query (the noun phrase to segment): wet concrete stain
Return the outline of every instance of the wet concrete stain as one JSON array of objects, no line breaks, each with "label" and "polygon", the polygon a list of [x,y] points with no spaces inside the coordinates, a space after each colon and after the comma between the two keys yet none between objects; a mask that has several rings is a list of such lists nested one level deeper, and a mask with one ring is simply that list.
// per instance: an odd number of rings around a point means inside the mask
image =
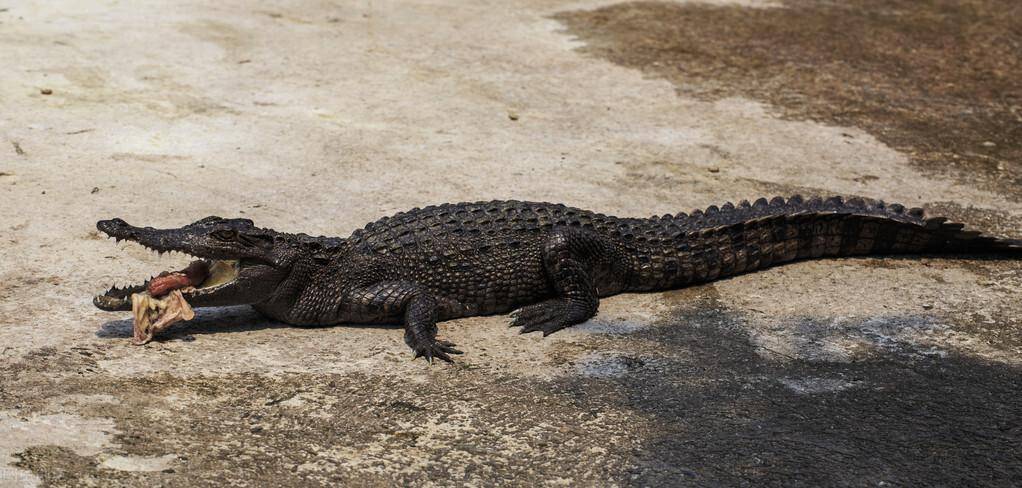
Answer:
[{"label": "wet concrete stain", "polygon": [[859,0],[852,2],[786,0],[777,8],[643,2],[621,3],[593,10],[564,12],[554,17],[585,44],[581,51],[673,82],[680,93],[706,100],[742,96],[770,103],[786,117],[863,128],[878,139],[910,156],[912,162],[932,176],[948,178],[1001,194],[1014,201],[1022,200],[1022,49],[1022,4],[1012,0],[986,0],[966,2],[947,0]]},{"label": "wet concrete stain", "polygon": [[[624,403],[654,428],[644,433],[642,447],[627,454],[637,461],[628,484],[636,486],[663,486],[690,480],[692,486],[761,486],[966,485],[1013,484],[1022,479],[1022,466],[1016,454],[1021,441],[1020,368],[953,355],[906,354],[906,348],[878,349],[870,358],[851,362],[794,359],[762,353],[748,337],[742,313],[722,307],[711,294],[687,305],[657,329],[637,333],[662,344],[665,373],[638,369],[626,379],[607,381],[624,399]],[[816,385],[812,388],[792,388],[792,382]]]}]

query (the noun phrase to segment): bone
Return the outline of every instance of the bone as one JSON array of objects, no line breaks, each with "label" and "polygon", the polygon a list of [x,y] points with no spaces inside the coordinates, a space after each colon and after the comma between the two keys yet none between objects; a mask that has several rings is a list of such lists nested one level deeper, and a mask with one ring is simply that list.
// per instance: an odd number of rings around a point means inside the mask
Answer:
[{"label": "bone", "polygon": [[176,322],[194,319],[194,311],[184,298],[180,290],[172,290],[166,298],[155,298],[148,293],[137,293],[132,295],[132,311],[134,316],[133,339],[133,345],[143,345],[151,341],[156,334],[168,328]]}]

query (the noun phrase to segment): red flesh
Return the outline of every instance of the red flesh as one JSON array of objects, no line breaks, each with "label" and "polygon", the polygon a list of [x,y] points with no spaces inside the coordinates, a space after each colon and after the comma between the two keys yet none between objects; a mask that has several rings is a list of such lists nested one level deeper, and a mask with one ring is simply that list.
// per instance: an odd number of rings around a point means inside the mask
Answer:
[{"label": "red flesh", "polygon": [[149,294],[154,297],[159,297],[167,294],[174,290],[191,286],[197,286],[203,282],[208,275],[208,267],[204,261],[194,261],[184,270],[172,273],[166,273],[154,278],[149,282],[148,289]]}]

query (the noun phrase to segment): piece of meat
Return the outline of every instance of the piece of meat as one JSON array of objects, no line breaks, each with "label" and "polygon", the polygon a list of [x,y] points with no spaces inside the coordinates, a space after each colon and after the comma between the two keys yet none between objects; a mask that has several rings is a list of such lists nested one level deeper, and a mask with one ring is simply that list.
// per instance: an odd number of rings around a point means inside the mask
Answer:
[{"label": "piece of meat", "polygon": [[187,275],[177,272],[153,278],[148,285],[149,294],[154,297],[159,297],[165,295],[171,291],[189,286],[191,283]]},{"label": "piece of meat", "polygon": [[188,267],[181,271],[165,274],[152,279],[148,286],[148,291],[151,296],[156,297],[160,297],[174,290],[185,288],[191,286],[197,286],[203,282],[209,274],[208,265],[203,261],[194,261]]}]

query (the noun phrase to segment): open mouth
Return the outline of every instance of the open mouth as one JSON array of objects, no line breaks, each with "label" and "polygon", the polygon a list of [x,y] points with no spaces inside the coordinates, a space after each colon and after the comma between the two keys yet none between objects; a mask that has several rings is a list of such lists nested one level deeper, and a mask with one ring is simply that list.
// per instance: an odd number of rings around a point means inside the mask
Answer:
[{"label": "open mouth", "polygon": [[93,302],[99,309],[110,311],[132,311],[134,318],[134,344],[139,345],[149,342],[155,334],[180,321],[190,320],[195,316],[189,301],[207,295],[214,294],[232,284],[240,274],[243,263],[239,260],[218,260],[198,259],[182,270],[173,272],[164,272],[140,284],[123,288],[113,287],[101,295],[95,296]]}]

